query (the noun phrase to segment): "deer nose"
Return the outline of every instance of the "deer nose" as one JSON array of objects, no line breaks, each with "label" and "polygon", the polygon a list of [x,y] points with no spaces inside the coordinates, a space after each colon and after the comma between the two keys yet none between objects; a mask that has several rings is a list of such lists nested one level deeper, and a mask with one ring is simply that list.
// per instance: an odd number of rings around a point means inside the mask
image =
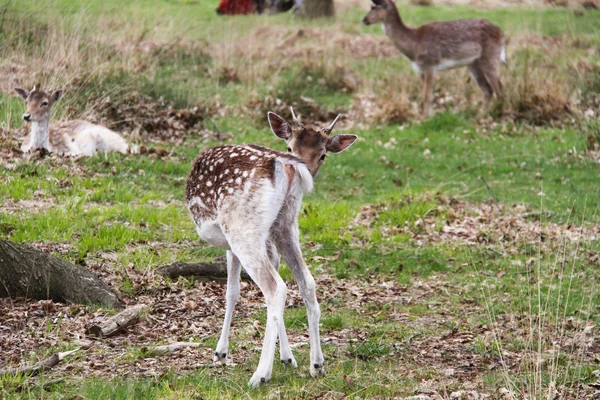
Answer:
[{"label": "deer nose", "polygon": [[364,18],[363,18],[362,22],[366,25],[370,25],[370,24],[366,17]]},{"label": "deer nose", "polygon": [[31,114],[23,114],[23,118],[24,120],[29,122],[31,119]]}]

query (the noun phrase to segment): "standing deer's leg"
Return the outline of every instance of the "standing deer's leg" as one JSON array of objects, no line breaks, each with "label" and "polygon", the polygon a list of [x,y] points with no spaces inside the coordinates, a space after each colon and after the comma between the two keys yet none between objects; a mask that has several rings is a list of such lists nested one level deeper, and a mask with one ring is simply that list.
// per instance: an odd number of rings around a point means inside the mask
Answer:
[{"label": "standing deer's leg", "polygon": [[432,69],[423,70],[421,75],[423,82],[424,86],[423,91],[423,113],[425,117],[429,117],[433,116],[431,100],[432,102],[432,89],[434,73]]},{"label": "standing deer's leg", "polygon": [[277,243],[278,249],[291,270],[297,281],[300,294],[304,301],[307,309],[309,327],[310,349],[310,372],[313,377],[321,376],[325,375],[324,364],[324,359],[321,347],[319,329],[319,323],[321,312],[316,296],[316,285],[314,279],[311,274],[303,259],[299,243],[299,233],[297,225],[297,221],[293,221],[291,225],[281,236]]},{"label": "standing deer's leg", "polygon": [[497,66],[494,70],[494,68],[490,68],[486,70],[485,75],[492,88],[494,93],[495,93],[497,99],[502,99],[503,95],[503,89],[498,74],[498,69]]},{"label": "standing deer's leg", "polygon": [[270,261],[265,242],[250,241],[245,235],[236,239],[228,240],[234,253],[238,258],[252,279],[258,286],[264,296],[267,307],[267,316],[266,331],[259,363],[257,368],[249,382],[249,386],[257,386],[270,380],[272,372],[275,348],[280,327],[283,323],[283,312],[287,290],[286,285]]},{"label": "standing deer's leg", "polygon": [[[297,369],[297,363],[294,357],[290,347],[285,328],[284,319],[279,326],[279,332],[280,356],[280,360],[286,367],[290,365]],[[280,256],[274,243],[269,241],[267,245],[270,260],[275,269],[275,271],[279,271],[280,261]]]},{"label": "standing deer's leg", "polygon": [[468,68],[473,78],[476,82],[482,91],[484,95],[484,108],[487,108],[488,105],[493,92],[492,93],[492,88],[485,74],[480,66],[470,65]]},{"label": "standing deer's leg", "polygon": [[221,336],[218,342],[213,360],[215,363],[220,362],[224,365],[227,359],[228,350],[229,334],[231,322],[235,305],[240,295],[240,281],[241,265],[239,260],[230,249],[226,252],[227,258],[227,280],[226,303],[226,309]]}]

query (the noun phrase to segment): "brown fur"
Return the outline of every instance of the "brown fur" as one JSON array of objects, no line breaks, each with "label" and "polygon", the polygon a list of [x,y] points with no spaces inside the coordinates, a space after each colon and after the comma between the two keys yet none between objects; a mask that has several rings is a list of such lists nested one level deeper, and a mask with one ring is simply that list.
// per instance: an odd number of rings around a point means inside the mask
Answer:
[{"label": "brown fur", "polygon": [[504,34],[500,28],[484,19],[466,19],[443,22],[434,22],[423,25],[415,29],[409,27],[404,24],[393,1],[389,0],[374,0],[375,4],[363,20],[364,24],[383,23],[386,34],[392,42],[418,69],[424,84],[423,103],[424,113],[429,114],[431,110],[431,96],[433,79],[435,71],[463,66],[467,67],[484,94],[486,107],[493,93],[498,97],[502,97],[502,86],[498,76],[499,70],[499,64],[504,46]]},{"label": "brown fur", "polygon": [[276,158],[291,159],[302,162],[294,156],[256,145],[227,145],[207,149],[200,153],[196,159],[187,181],[186,192],[186,199],[188,203],[194,198],[200,198],[206,207],[195,206],[191,211],[194,218],[209,219],[216,215],[218,199],[230,196],[239,188],[243,188],[247,181],[256,181],[264,178],[274,182],[274,164]]}]

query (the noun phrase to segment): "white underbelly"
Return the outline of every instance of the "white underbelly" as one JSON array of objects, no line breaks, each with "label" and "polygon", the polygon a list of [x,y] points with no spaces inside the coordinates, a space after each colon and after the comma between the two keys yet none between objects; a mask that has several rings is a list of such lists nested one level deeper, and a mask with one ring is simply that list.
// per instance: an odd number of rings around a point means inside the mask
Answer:
[{"label": "white underbelly", "polygon": [[229,244],[219,224],[215,221],[206,221],[196,226],[197,232],[202,239],[211,245],[222,249],[229,250],[230,248]]},{"label": "white underbelly", "polygon": [[444,59],[438,64],[434,68],[435,71],[445,70],[465,66],[470,64],[478,58],[479,56],[470,57],[461,59]]}]

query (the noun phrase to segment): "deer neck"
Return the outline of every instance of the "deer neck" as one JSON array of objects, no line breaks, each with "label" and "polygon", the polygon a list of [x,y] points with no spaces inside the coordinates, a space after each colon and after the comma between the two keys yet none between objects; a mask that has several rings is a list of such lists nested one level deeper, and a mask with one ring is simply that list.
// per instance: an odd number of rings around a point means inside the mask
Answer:
[{"label": "deer neck", "polygon": [[395,46],[406,56],[413,61],[413,56],[415,51],[414,32],[413,30],[404,24],[397,10],[393,12],[388,13],[383,23],[385,33]]},{"label": "deer neck", "polygon": [[49,120],[42,121],[32,121],[31,124],[30,149],[34,150],[39,148],[43,148],[49,151]]}]

